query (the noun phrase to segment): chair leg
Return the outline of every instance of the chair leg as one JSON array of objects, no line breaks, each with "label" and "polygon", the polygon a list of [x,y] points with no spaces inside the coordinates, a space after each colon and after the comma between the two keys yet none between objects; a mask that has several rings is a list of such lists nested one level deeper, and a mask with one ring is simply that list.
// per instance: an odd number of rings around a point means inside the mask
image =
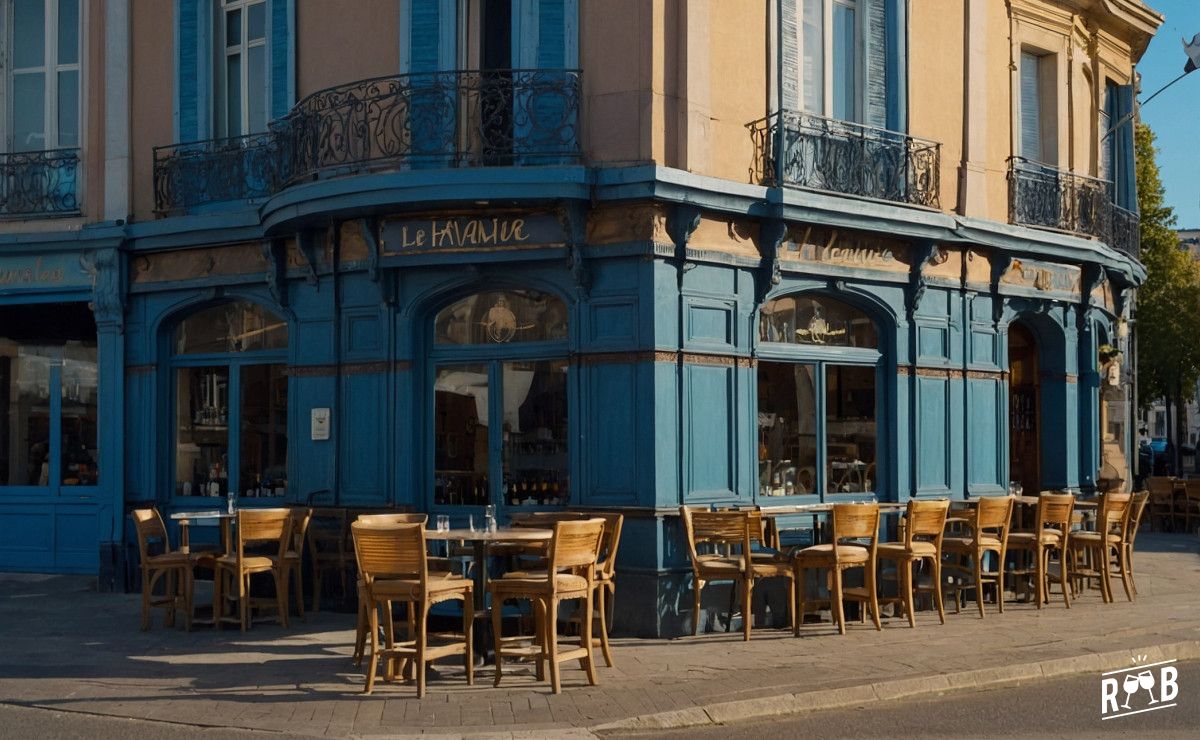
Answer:
[{"label": "chair leg", "polygon": [[[983,579],[982,570],[983,552],[977,552],[974,558],[974,575],[976,594],[976,598],[979,614],[981,619],[985,618]],[[957,611],[957,602],[956,604],[956,613]],[[956,602],[958,600],[956,595]]]},{"label": "chair leg", "polygon": [[798,566],[794,571],[794,578],[795,588],[794,592],[795,600],[795,617],[793,623],[793,632],[794,636],[799,637],[804,620],[805,610],[805,597],[806,569]]},{"label": "chair leg", "polygon": [[594,655],[592,634],[593,626],[593,595],[595,588],[587,590],[584,600],[584,606],[580,631],[580,641],[585,653],[584,664],[585,671],[590,685],[597,685],[598,681]]},{"label": "chair leg", "polygon": [[275,569],[272,572],[276,587],[276,593],[277,623],[286,628],[289,627],[288,610],[288,580],[285,572]]},{"label": "chair leg", "polygon": [[699,577],[694,577],[693,586],[694,598],[693,621],[693,636],[698,636],[701,617],[700,607],[701,599],[701,593],[704,583]]},{"label": "chair leg", "polygon": [[219,566],[214,566],[214,588],[212,609],[213,613],[214,629],[219,631],[224,612],[224,576],[223,569]]},{"label": "chair leg", "polygon": [[796,583],[793,572],[793,576],[788,578],[788,612],[789,626],[795,631],[796,625],[795,601]]},{"label": "chair leg", "polygon": [[151,577],[150,572],[143,566],[142,577],[142,592],[141,596],[142,608],[142,616],[141,631],[148,631],[151,626],[150,606],[151,598],[151,594],[155,579]]},{"label": "chair leg", "polygon": [[238,573],[238,597],[240,624],[240,628],[243,633],[247,631],[250,616],[248,600],[249,586],[249,575],[244,573]]},{"label": "chair leg", "polygon": [[910,627],[915,628],[915,608],[913,588],[913,579],[912,572],[913,562],[906,560],[899,560],[897,565],[900,572],[903,601]]},{"label": "chair leg", "polygon": [[871,562],[866,566],[864,577],[864,583],[869,599],[870,608],[874,624],[877,631],[881,631],[881,620],[876,578],[875,563]]},{"label": "chair leg", "polygon": [[742,601],[743,623],[744,641],[748,641],[751,639],[752,621],[752,599],[754,580],[752,574],[746,574],[743,580],[743,597]]},{"label": "chair leg", "polygon": [[[1068,576],[1067,559],[1067,552],[1066,548],[1059,548],[1060,567],[1059,582],[1063,592],[1063,597],[1066,608],[1070,609],[1070,588]],[[1047,558],[1050,556],[1047,552]]]},{"label": "chair leg", "polygon": [[372,602],[369,606],[368,619],[369,642],[370,652],[369,656],[365,656],[368,661],[367,678],[364,693],[368,694],[372,693],[376,676],[378,657],[378,620],[377,605]]},{"label": "chair leg", "polygon": [[551,598],[546,601],[544,618],[546,643],[544,647],[549,663],[549,670],[551,679],[552,693],[557,694],[561,693],[559,664],[558,657],[557,617],[558,603],[556,598]]},{"label": "chair leg", "polygon": [[1128,601],[1132,602],[1135,598],[1136,590],[1133,585],[1129,552],[1127,548],[1123,545],[1119,545],[1117,549],[1120,573],[1124,590]]},{"label": "chair leg", "polygon": [[502,644],[502,610],[503,604],[498,594],[493,594],[493,601],[491,610],[491,617],[493,636],[493,645],[495,669],[495,673],[493,686],[498,688],[502,677],[503,655]]},{"label": "chair leg", "polygon": [[999,553],[997,564],[997,585],[996,600],[999,614],[1003,614],[1004,610],[1005,580],[1005,563],[1007,552],[1003,548]]},{"label": "chair leg", "polygon": [[429,604],[423,601],[418,604],[414,602],[417,611],[415,668],[417,681],[417,698],[424,698],[426,691],[426,653],[428,629],[428,616]]},{"label": "chair leg", "polygon": [[940,623],[944,626],[945,622],[944,600],[941,579],[941,560],[935,556],[932,560],[932,567],[934,584],[933,597],[939,617]]},{"label": "chair leg", "polygon": [[535,672],[536,680],[542,682],[547,680],[546,666],[547,644],[546,621],[545,617],[546,605],[543,600],[535,598],[531,600],[531,610],[533,614],[533,625],[536,643],[539,649]]},{"label": "chair leg", "polygon": [[846,635],[844,610],[843,589],[842,585],[843,577],[842,569],[835,565],[831,570],[832,581],[830,595],[832,612],[836,621],[839,634]]},{"label": "chair leg", "polygon": [[597,611],[599,619],[600,637],[600,643],[602,652],[606,665],[611,668],[614,665],[609,644],[606,608],[606,588],[602,583],[595,591],[597,602]]},{"label": "chair leg", "polygon": [[314,562],[312,579],[313,581],[313,589],[311,606],[310,611],[315,614],[319,612],[322,589],[322,570],[320,566]]},{"label": "chair leg", "polygon": [[474,685],[473,640],[474,617],[473,598],[472,590],[468,589],[465,594],[462,605],[463,619],[465,672],[468,685]]},{"label": "chair leg", "polygon": [[302,581],[301,568],[299,564],[289,569],[290,574],[293,578],[296,591],[297,602],[297,612],[299,617],[303,620],[305,619],[303,585]]},{"label": "chair leg", "polygon": [[358,595],[358,605],[356,627],[355,648],[353,658],[356,666],[361,666],[364,655],[364,648],[368,626],[367,621],[366,606],[361,593]]},{"label": "chair leg", "polygon": [[1036,565],[1035,566],[1036,594],[1037,608],[1041,609],[1045,599],[1047,568],[1047,553],[1045,549],[1038,545],[1035,550]]}]

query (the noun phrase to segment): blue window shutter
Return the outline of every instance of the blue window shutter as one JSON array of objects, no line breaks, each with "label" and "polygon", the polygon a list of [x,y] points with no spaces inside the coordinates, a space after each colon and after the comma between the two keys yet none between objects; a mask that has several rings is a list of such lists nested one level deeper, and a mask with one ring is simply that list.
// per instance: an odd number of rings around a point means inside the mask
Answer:
[{"label": "blue window shutter", "polygon": [[441,4],[440,0],[411,0],[409,44],[409,60],[408,73],[434,72],[439,70],[440,26]]},{"label": "blue window shutter", "polygon": [[270,0],[269,30],[268,35],[270,46],[270,115],[272,119],[281,117],[287,113],[295,102],[295,0]]},{"label": "blue window shutter", "polygon": [[[780,19],[782,40],[781,49],[782,56],[781,89],[782,107],[786,110],[800,110],[799,88],[800,72],[798,38],[798,0],[780,0],[781,15]],[[772,106],[776,105],[774,100]]]},{"label": "blue window shutter", "polygon": [[[1113,160],[1113,177],[1115,185],[1115,200],[1117,205],[1130,211],[1138,212],[1134,146],[1134,124],[1132,119],[1124,122],[1111,136],[1116,139]],[[1116,86],[1116,104],[1114,109],[1113,126],[1133,110],[1135,93],[1133,85]]]},{"label": "blue window shutter", "polygon": [[1041,137],[1041,114],[1040,105],[1041,101],[1038,76],[1040,61],[1038,56],[1028,52],[1022,52],[1020,59],[1020,148],[1021,156],[1029,160],[1039,162],[1043,160]]},{"label": "blue window shutter", "polygon": [[538,4],[538,24],[536,66],[540,69],[550,69],[563,68],[565,64],[565,55],[564,0],[541,0]]},{"label": "blue window shutter", "polygon": [[885,0],[865,0],[866,17],[865,62],[864,75],[865,79],[864,122],[870,125],[883,128],[888,128],[888,84],[887,73],[889,62],[888,47],[889,35],[887,27],[887,9]]},{"label": "blue window shutter", "polygon": [[886,50],[886,128],[900,132],[907,132],[908,34],[908,0],[870,0],[885,3],[885,19],[887,39]]},{"label": "blue window shutter", "polygon": [[212,86],[212,31],[214,19],[211,0],[176,0],[175,9],[176,88],[175,117],[176,141],[183,142],[209,138],[211,134]]}]

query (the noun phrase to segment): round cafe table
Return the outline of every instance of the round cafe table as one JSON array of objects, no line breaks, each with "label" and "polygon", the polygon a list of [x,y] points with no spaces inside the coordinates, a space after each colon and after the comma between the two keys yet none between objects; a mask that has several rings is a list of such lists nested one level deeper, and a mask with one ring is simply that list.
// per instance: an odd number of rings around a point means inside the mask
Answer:
[{"label": "round cafe table", "polygon": [[[474,530],[467,528],[450,529],[440,531],[433,529],[426,530],[426,540],[463,541],[472,543],[475,566],[473,570],[475,618],[486,618],[486,588],[488,581],[488,557],[486,551],[487,544],[497,542],[546,542],[553,538],[553,530],[522,527],[503,527],[494,531]],[[486,661],[488,640],[487,635],[488,629],[476,630],[476,651],[479,657]]]}]

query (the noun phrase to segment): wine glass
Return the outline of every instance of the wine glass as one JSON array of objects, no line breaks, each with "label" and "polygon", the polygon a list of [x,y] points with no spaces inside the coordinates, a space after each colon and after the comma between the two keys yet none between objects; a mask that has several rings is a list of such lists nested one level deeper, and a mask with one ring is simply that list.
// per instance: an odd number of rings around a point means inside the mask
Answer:
[{"label": "wine glass", "polygon": [[1126,694],[1125,702],[1122,706],[1126,709],[1130,709],[1129,702],[1130,697],[1139,690],[1140,684],[1139,676],[1129,673],[1124,676],[1122,687]]},{"label": "wine glass", "polygon": [[1152,690],[1155,685],[1155,679],[1152,670],[1145,670],[1137,674],[1141,688],[1146,689],[1150,699],[1148,704],[1154,704],[1158,702],[1153,695]]}]

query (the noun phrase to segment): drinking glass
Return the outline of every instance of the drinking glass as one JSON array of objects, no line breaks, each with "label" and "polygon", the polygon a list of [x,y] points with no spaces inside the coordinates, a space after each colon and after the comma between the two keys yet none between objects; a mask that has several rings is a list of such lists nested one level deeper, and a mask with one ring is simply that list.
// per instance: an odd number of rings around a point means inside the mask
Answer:
[{"label": "drinking glass", "polygon": [[475,517],[472,513],[469,517],[469,528],[472,533],[477,532]]},{"label": "drinking glass", "polygon": [[443,514],[437,516],[437,530],[444,532],[449,530],[449,516]]}]

